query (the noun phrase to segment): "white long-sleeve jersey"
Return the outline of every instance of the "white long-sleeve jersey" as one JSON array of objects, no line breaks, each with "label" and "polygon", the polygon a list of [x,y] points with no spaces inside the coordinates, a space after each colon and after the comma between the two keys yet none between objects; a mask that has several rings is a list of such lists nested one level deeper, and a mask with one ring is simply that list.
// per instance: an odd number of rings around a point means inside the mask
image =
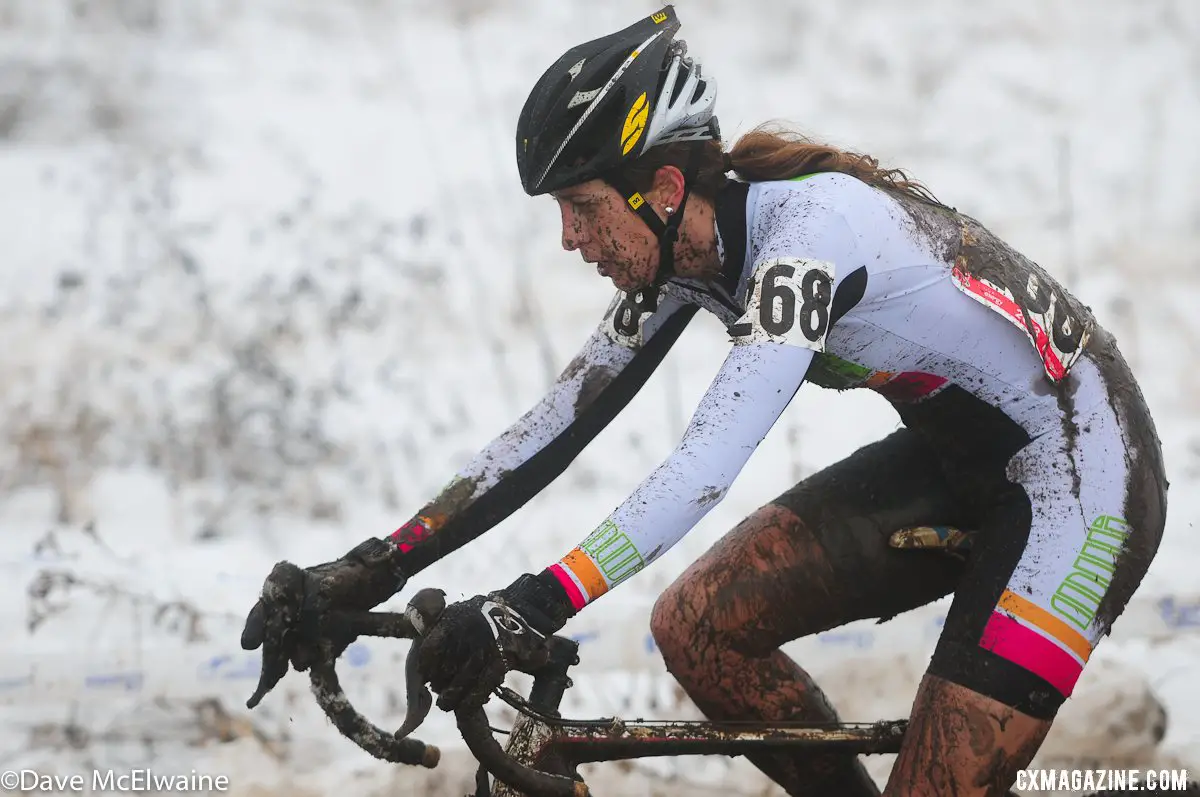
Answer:
[{"label": "white long-sleeve jersey", "polygon": [[[678,446],[582,543],[550,567],[578,610],[646,566],[683,537],[720,501],[804,381],[835,389],[872,388],[893,403],[908,426],[925,430],[933,443],[1006,459],[1030,440],[1089,408],[1069,405],[1075,395],[1101,402],[1105,389],[1061,390],[1061,381],[1096,330],[1090,314],[1036,265],[1007,247],[971,218],[940,206],[879,190],[845,174],[824,173],[786,181],[730,184],[717,199],[717,232],[723,272],[710,282],[672,278],[661,287],[632,294],[619,293],[591,337],[541,401],[463,467],[443,493],[396,535],[403,548],[432,537],[429,555],[440,556],[498,523],[555,478],[641,387],[699,308],[717,315],[730,331],[731,350],[695,411]],[[1078,379],[1102,380],[1099,370],[1088,368]]]}]

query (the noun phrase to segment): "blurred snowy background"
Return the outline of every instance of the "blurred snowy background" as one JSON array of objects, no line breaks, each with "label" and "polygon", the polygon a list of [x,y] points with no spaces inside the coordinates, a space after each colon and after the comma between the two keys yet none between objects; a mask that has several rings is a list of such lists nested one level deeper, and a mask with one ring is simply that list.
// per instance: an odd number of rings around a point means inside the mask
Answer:
[{"label": "blurred snowy background", "polygon": [[[90,766],[229,774],[235,794],[322,794],[351,784],[358,794],[463,794],[472,773],[445,716],[433,716],[425,736],[450,750],[440,771],[415,773],[374,761],[341,738],[310,701],[305,679],[293,673],[254,713],[245,709],[259,662],[237,646],[241,620],[274,561],[323,562],[407,519],[473,453],[534,402],[605,311],[612,288],[559,246],[554,204],[522,194],[512,157],[514,121],[531,83],[566,47],[627,25],[656,3],[522,0],[0,0],[0,585],[0,757],[5,769],[32,766],[69,774]],[[690,51],[720,83],[719,117],[728,140],[771,118],[903,168],[1055,273],[1115,333],[1141,381],[1163,439],[1172,487],[1165,544],[1133,604],[1094,656],[1039,761],[1102,766],[1200,766],[1200,596],[1197,486],[1200,470],[1200,5],[1195,0],[987,2],[852,0],[835,3],[687,0],[677,3]],[[663,560],[595,605],[567,629],[581,637],[584,662],[566,704],[571,715],[689,716],[647,637],[648,608],[664,585],[737,520],[794,482],[898,425],[882,398],[805,388],[721,504]],[[462,598],[545,566],[572,547],[670,451],[727,348],[718,322],[699,317],[645,389],[559,481],[493,532],[422,574],[390,607],[429,584]],[[789,646],[852,721],[905,715],[946,609],[942,602],[881,625],[859,624]],[[767,782],[740,761],[686,759],[593,770],[600,793],[766,793]],[[343,663],[348,692],[386,728],[402,716],[401,645],[360,641]],[[875,756],[868,763],[882,780],[891,761]]]}]

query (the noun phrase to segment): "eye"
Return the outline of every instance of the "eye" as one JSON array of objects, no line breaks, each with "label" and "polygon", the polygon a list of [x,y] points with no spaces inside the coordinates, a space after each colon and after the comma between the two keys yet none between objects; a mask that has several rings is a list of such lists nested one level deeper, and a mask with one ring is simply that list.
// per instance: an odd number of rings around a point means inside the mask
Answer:
[{"label": "eye", "polygon": [[566,196],[568,197],[553,197],[560,204],[568,206],[573,210],[577,210],[587,206],[589,203],[588,199]]}]

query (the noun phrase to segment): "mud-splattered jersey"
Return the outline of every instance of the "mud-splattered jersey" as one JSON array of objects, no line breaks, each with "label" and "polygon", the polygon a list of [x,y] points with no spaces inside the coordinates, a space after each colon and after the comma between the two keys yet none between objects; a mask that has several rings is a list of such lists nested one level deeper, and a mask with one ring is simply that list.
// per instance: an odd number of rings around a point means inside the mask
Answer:
[{"label": "mud-splattered jersey", "polygon": [[428,556],[436,558],[499,522],[549,483],[637,392],[698,309],[715,314],[730,332],[730,350],[673,452],[577,547],[550,568],[579,609],[657,559],[717,504],[805,380],[831,389],[868,388],[889,399],[907,424],[928,429],[931,439],[1006,458],[1049,427],[1061,426],[1069,396],[1055,385],[1084,349],[1094,323],[1089,313],[1037,266],[1009,248],[973,220],[944,207],[884,192],[843,174],[820,174],[789,181],[730,184],[716,200],[718,247],[724,270],[710,282],[674,278],[658,289],[618,294],[585,346],[536,406],[462,468],[449,487],[395,536],[408,549],[432,535]]}]

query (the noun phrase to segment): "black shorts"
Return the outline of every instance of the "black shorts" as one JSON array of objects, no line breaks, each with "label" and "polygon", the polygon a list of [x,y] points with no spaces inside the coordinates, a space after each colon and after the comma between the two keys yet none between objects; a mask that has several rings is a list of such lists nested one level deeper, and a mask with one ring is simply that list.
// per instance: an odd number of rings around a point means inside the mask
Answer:
[{"label": "black shorts", "polygon": [[[1125,607],[1157,550],[1165,523],[1166,485],[1158,439],[1139,393],[1115,395],[1074,414],[1072,426],[1031,438],[997,411],[954,387],[917,405],[899,409],[907,427],[808,478],[773,501],[795,513],[814,536],[828,558],[839,620],[888,618],[953,592],[954,598],[928,671],[1037,718],[1051,719],[1068,696],[1091,651]],[[939,553],[892,550],[886,542],[893,531],[911,525],[950,525],[976,531],[967,561],[957,562]]]}]

